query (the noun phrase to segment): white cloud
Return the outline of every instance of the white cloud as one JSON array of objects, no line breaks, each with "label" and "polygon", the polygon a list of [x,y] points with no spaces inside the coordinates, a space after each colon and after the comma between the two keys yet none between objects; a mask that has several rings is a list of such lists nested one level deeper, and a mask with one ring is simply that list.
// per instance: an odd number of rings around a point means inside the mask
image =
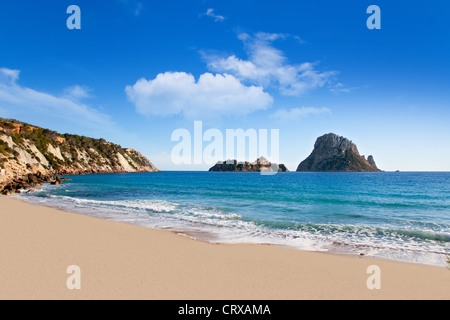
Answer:
[{"label": "white cloud", "polygon": [[342,83],[337,83],[329,86],[330,93],[331,92],[335,94],[346,93],[351,93],[349,92],[359,89],[356,87],[347,87]]},{"label": "white cloud", "polygon": [[323,107],[325,108],[305,107],[301,107],[301,108],[283,109],[278,110],[271,116],[274,118],[278,120],[285,121],[297,121],[311,115],[315,115],[330,114],[332,113],[330,109]]},{"label": "white cloud", "polygon": [[215,10],[213,8],[209,8],[205,14],[204,15],[208,16],[214,19],[215,22],[223,22],[226,18],[223,16],[215,14]]},{"label": "white cloud", "polygon": [[[53,118],[63,119],[86,126],[94,127],[99,126],[106,126],[111,124],[108,116],[80,102],[72,96],[67,94],[60,97],[18,85],[17,82],[19,78],[20,71],[3,68],[0,71],[0,106],[7,115],[14,117],[18,115],[28,114],[36,114],[42,116],[44,115]],[[87,93],[83,87],[76,86],[71,89],[72,94],[78,95],[79,98]]]},{"label": "white cloud", "polygon": [[90,93],[92,90],[86,86],[83,86],[75,85],[70,87],[69,87],[64,90],[65,93],[68,98],[72,98],[78,100],[84,99],[92,97]]},{"label": "white cloud", "polygon": [[19,78],[20,72],[19,70],[15,70],[4,68],[0,68],[0,85],[1,83],[10,84],[14,84]]},{"label": "white cloud", "polygon": [[[317,63],[306,62],[298,64],[290,64],[282,51],[273,46],[273,41],[291,38],[303,43],[301,38],[289,34],[269,33],[260,32],[254,35],[242,33],[237,36],[244,43],[248,56],[247,60],[241,59],[234,55],[222,57],[203,54],[209,69],[219,74],[206,73],[200,76],[198,81],[190,74],[183,72],[168,72],[159,74],[155,79],[148,80],[144,78],[139,80],[135,84],[126,87],[126,91],[129,101],[134,104],[138,113],[148,116],[182,116],[186,118],[209,118],[213,117],[246,115],[259,110],[265,110],[273,105],[273,97],[264,90],[276,88],[281,94],[289,96],[297,96],[314,89],[325,87],[330,89],[334,85],[336,72],[322,72],[317,69]],[[298,108],[279,111],[272,116],[279,119],[290,118],[298,119],[313,114],[331,113],[329,109],[307,108]],[[214,9],[209,9],[206,14],[214,14]],[[332,88],[345,89],[339,84]]]},{"label": "white cloud", "polygon": [[149,116],[164,116],[179,115],[189,118],[201,117],[206,118],[212,118],[224,116],[234,116],[245,115],[258,110],[264,110],[272,106],[273,98],[260,87],[254,86],[246,86],[233,76],[228,74],[217,74],[205,73],[196,81],[193,75],[182,72],[168,72],[160,74],[153,80],[140,79],[135,85],[126,87],[126,92],[129,99],[136,107],[138,113]]},{"label": "white cloud", "polygon": [[[246,33],[239,34],[239,39],[244,43],[248,56],[248,60],[244,60],[232,55],[226,58],[214,56],[205,55],[209,69],[216,72],[222,72],[231,73],[240,80],[266,87],[277,87],[283,95],[292,96],[297,96],[314,89],[324,87],[338,73],[333,71],[323,72],[316,70],[317,63],[313,63],[307,62],[299,64],[289,64],[283,52],[277,49],[273,46],[273,42],[280,39],[284,39],[294,36],[283,34],[261,33],[252,36]],[[293,38],[302,41],[298,36]]]}]

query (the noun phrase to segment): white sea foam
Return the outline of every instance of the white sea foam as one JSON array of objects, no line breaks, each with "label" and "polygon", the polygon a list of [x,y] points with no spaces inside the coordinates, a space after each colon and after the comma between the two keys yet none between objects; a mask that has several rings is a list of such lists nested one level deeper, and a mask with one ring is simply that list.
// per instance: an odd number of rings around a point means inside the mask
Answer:
[{"label": "white sea foam", "polygon": [[141,225],[153,228],[168,229],[188,233],[199,239],[215,243],[236,243],[269,244],[283,246],[310,251],[332,252],[346,254],[363,254],[370,256],[402,261],[443,266],[444,257],[443,253],[450,250],[448,241],[445,247],[434,241],[418,241],[401,233],[392,232],[387,229],[352,225],[323,225],[305,226],[293,228],[279,228],[261,225],[254,221],[245,221],[237,214],[225,212],[219,208],[211,208],[202,206],[188,205],[162,200],[122,200],[110,201],[73,198],[69,196],[60,196],[50,195],[45,193],[45,197],[38,194],[24,194],[15,196],[30,202],[117,221]]}]

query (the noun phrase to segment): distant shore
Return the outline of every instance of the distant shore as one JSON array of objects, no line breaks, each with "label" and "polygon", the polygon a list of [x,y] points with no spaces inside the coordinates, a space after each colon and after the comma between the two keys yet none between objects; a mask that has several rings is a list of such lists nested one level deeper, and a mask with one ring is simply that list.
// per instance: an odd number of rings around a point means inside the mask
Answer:
[{"label": "distant shore", "polygon": [[[6,197],[0,197],[0,257],[0,299],[450,299],[449,281],[450,271],[444,268],[422,266],[365,258],[306,252],[278,247],[261,245],[215,245],[194,240],[170,232],[103,220],[50,208],[37,206]],[[382,289],[372,291],[367,288],[367,268],[374,264],[381,268]],[[70,275],[65,272],[70,265],[79,265],[81,272],[81,290],[67,290],[66,280]]]}]

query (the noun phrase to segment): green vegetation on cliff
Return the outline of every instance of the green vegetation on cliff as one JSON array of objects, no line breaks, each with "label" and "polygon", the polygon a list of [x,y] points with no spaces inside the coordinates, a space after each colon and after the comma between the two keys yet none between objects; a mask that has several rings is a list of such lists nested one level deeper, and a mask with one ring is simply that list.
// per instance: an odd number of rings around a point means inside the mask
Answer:
[{"label": "green vegetation on cliff", "polygon": [[126,149],[116,144],[108,142],[104,139],[96,139],[83,136],[68,134],[62,134],[15,120],[4,119],[0,118],[0,163],[15,162],[20,165],[30,166],[34,165],[39,167],[43,170],[51,170],[60,174],[102,172],[133,172],[144,171],[149,172],[158,171],[149,160],[133,149]]}]

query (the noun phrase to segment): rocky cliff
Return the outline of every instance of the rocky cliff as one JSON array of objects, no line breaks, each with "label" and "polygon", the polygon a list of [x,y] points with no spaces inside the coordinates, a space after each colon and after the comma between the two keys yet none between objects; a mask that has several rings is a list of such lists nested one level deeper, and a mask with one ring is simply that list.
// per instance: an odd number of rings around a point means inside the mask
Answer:
[{"label": "rocky cliff", "polygon": [[289,171],[284,164],[273,164],[263,157],[261,157],[252,163],[246,162],[238,162],[237,160],[233,160],[224,162],[219,162],[213,167],[208,171],[212,172],[263,172],[261,171],[270,172],[287,172]]},{"label": "rocky cliff", "polygon": [[[0,119],[0,192],[9,184],[17,185],[24,184],[29,181],[31,185],[43,182],[57,181],[52,176],[69,174],[73,175],[95,173],[158,172],[158,170],[148,159],[135,150],[122,148],[121,146],[110,143],[102,139],[94,139],[81,136],[60,133],[12,120]],[[14,192],[13,188],[8,189]]]},{"label": "rocky cliff", "polygon": [[315,172],[379,172],[373,156],[369,156],[368,159],[360,155],[357,146],[351,141],[335,134],[327,134],[317,139],[314,149],[311,155],[299,165],[297,171],[302,172],[306,172],[310,171]]}]

